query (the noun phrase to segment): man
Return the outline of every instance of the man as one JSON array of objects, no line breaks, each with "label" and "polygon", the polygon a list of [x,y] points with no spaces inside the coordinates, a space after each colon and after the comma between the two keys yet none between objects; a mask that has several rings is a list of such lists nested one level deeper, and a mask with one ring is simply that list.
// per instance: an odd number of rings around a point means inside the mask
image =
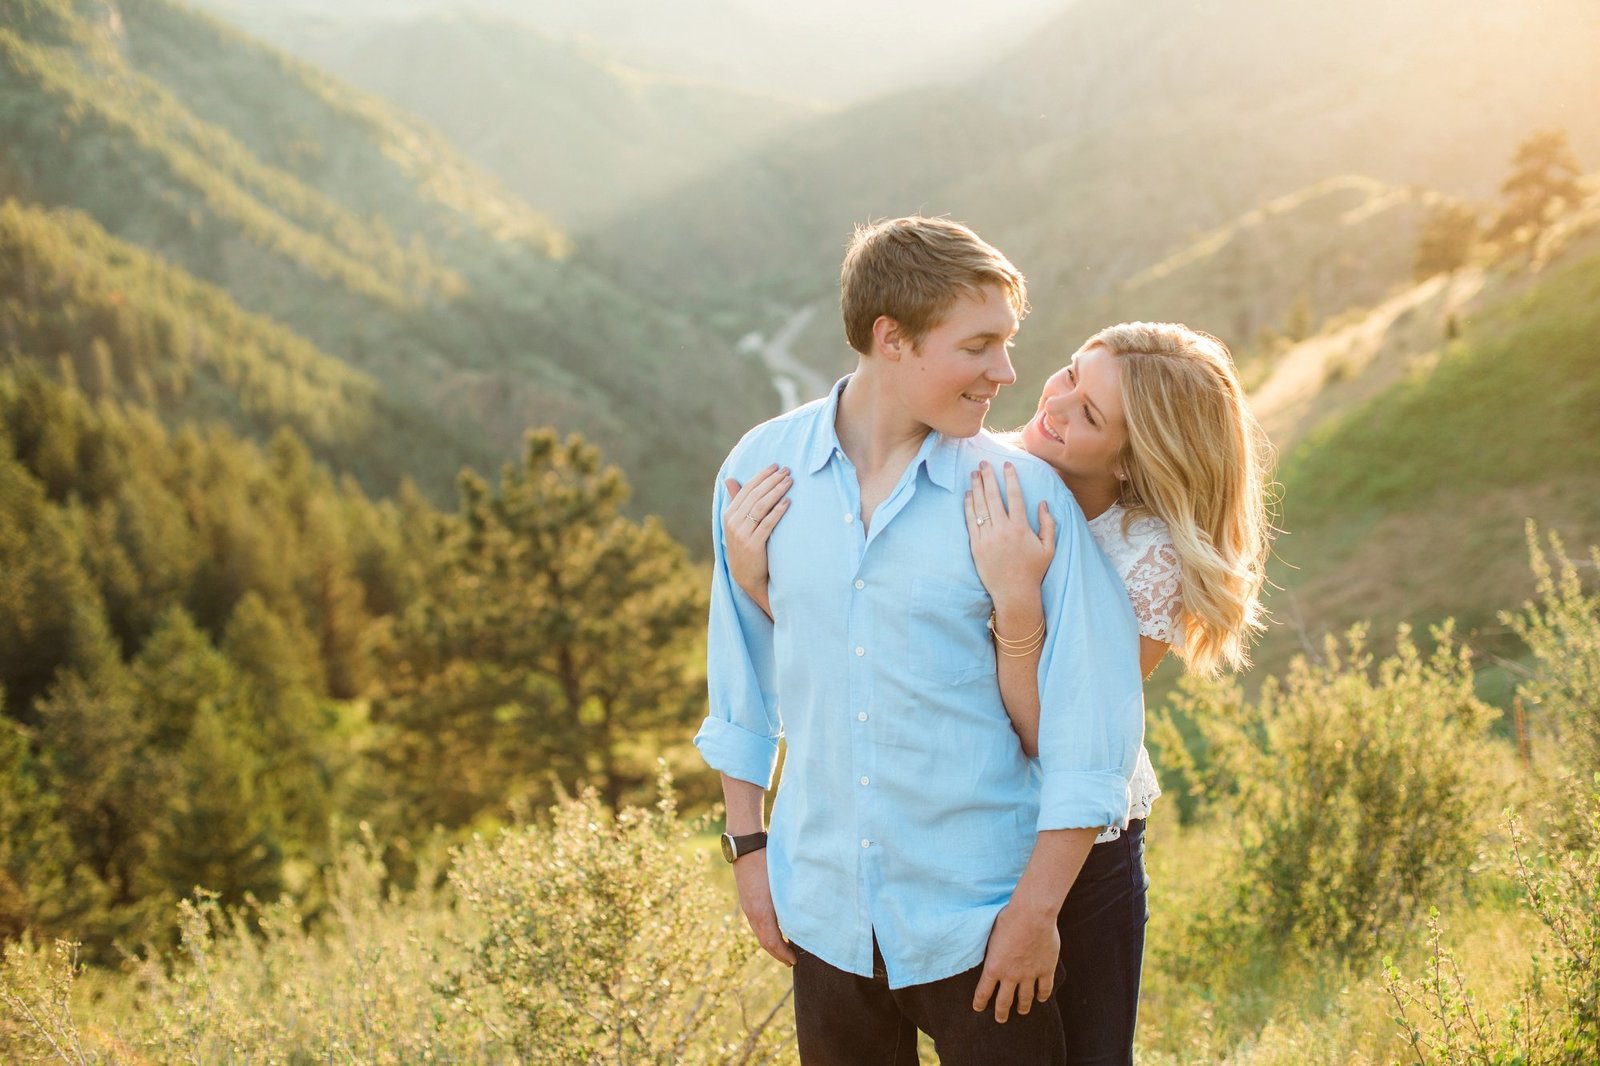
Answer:
[{"label": "man", "polygon": [[[709,657],[710,712],[695,741],[709,765],[721,772],[728,814],[724,850],[734,865],[741,906],[764,949],[794,969],[796,1026],[802,1060],[808,1064],[916,1062],[916,1029],[932,1035],[944,1064],[1060,1062],[1064,1053],[1052,992],[1060,952],[1055,916],[1099,828],[1126,820],[1128,781],[1143,737],[1137,636],[1125,589],[1095,547],[1073,498],[1048,466],[979,432],[997,390],[1016,379],[1007,351],[1027,306],[1024,278],[1003,256],[962,225],[914,216],[859,229],[843,264],[840,305],[859,366],[825,398],[755,428],[732,451],[718,480]],[[1014,465],[1021,491],[1059,517],[1054,558],[1042,590],[1045,627],[1039,673],[1042,719],[1037,764],[1025,757],[999,697],[988,599],[969,552],[964,507],[972,476],[982,463]],[[771,617],[730,580],[720,522],[732,482],[746,482],[772,461],[790,469],[789,505],[767,544]],[[789,746],[769,836],[760,831],[781,737]]]}]

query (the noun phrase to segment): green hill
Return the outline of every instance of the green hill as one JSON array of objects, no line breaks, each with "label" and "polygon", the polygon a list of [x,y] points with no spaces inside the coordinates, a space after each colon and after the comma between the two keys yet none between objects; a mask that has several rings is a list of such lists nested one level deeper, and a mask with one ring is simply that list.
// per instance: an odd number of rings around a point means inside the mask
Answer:
[{"label": "green hill", "polygon": [[547,424],[584,433],[630,472],[644,509],[661,512],[680,536],[703,536],[700,497],[730,439],[771,407],[772,389],[758,368],[685,317],[623,290],[601,273],[569,258],[562,233],[485,177],[422,125],[214,21],[163,0],[131,0],[79,10],[65,0],[2,0],[0,9],[0,136],[9,146],[0,169],[0,196],[84,211],[114,236],[162,256],[231,296],[243,309],[281,321],[319,348],[371,376],[401,420],[440,427],[417,438],[424,486],[439,499],[448,495],[450,473],[464,461],[482,467],[513,450],[526,426]]},{"label": "green hill", "polygon": [[[1345,360],[1326,379],[1333,398],[1320,414],[1302,411],[1297,425],[1282,422],[1291,442],[1282,465],[1284,538],[1279,542],[1272,607],[1281,622],[1263,658],[1270,663],[1299,646],[1299,638],[1371,618],[1381,631],[1404,619],[1425,622],[1453,614],[1468,627],[1488,627],[1487,642],[1494,647],[1494,610],[1519,603],[1531,593],[1523,524],[1530,517],[1576,550],[1600,541],[1600,241],[1593,239],[1537,274],[1502,266],[1479,278],[1436,279],[1419,287],[1411,304],[1374,310],[1365,349],[1355,343],[1364,324],[1352,324],[1336,342]],[[1327,336],[1301,346],[1311,353],[1335,339]],[[1377,332],[1393,334],[1386,346]]]}]

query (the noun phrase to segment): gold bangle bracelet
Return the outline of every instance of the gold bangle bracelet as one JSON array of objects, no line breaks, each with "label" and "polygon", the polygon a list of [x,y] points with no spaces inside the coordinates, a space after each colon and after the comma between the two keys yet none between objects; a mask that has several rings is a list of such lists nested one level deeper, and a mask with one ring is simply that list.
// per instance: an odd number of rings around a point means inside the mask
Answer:
[{"label": "gold bangle bracelet", "polygon": [[1042,635],[1045,629],[1046,623],[1043,618],[1036,630],[1024,638],[1014,640],[1002,637],[996,629],[996,615],[991,613],[989,628],[992,637],[997,644],[1003,647],[1017,648],[1029,645],[1036,641],[1042,642]]},{"label": "gold bangle bracelet", "polygon": [[1041,637],[1038,641],[1029,647],[1019,651],[1011,651],[1004,647],[997,648],[999,653],[1008,657],[1019,658],[1026,657],[1032,654],[1041,648],[1044,641]]}]

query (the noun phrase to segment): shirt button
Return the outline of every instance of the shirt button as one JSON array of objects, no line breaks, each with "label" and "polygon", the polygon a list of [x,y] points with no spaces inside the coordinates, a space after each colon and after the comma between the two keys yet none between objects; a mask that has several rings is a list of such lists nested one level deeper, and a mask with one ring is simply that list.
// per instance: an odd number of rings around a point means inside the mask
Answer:
[{"label": "shirt button", "polygon": [[864,656],[865,650],[863,646],[857,646],[854,650],[855,655],[859,657]]},{"label": "shirt button", "polygon": [[860,785],[865,786],[869,785],[869,777],[864,775],[859,778]]},{"label": "shirt button", "polygon": [[858,590],[864,589],[865,584],[864,580],[857,579],[854,584],[854,587]]},{"label": "shirt button", "polygon": [[864,711],[858,713],[857,717],[858,721],[862,722],[866,722],[868,719],[868,713]]},{"label": "shirt button", "polygon": [[865,849],[870,847],[871,843],[869,839],[863,838],[861,841],[861,847]]},{"label": "shirt button", "polygon": [[847,524],[853,523],[853,514],[846,513],[843,517],[844,522]]}]

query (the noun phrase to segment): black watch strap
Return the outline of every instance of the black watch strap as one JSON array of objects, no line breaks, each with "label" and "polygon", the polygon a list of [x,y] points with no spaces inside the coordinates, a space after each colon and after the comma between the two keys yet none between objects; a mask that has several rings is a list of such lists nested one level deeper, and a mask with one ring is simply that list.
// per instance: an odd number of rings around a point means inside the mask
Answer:
[{"label": "black watch strap", "polygon": [[767,847],[767,833],[763,832],[737,836],[724,833],[721,838],[722,853],[727,862],[732,863],[742,856]]}]

